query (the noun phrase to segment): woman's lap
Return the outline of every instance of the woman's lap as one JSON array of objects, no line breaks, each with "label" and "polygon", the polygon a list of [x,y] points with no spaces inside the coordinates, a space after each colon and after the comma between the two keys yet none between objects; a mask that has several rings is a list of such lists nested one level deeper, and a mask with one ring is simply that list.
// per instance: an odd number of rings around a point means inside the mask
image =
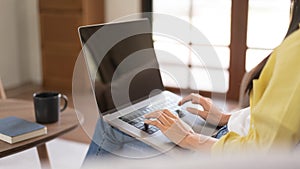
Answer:
[{"label": "woman's lap", "polygon": [[[104,158],[144,158],[156,156],[161,155],[161,153],[148,145],[130,136],[111,126],[105,122],[100,118],[97,123],[94,135],[90,145],[86,156],[85,161],[90,160],[100,160]],[[227,126],[223,126],[219,131],[216,138],[219,138],[228,132]]]},{"label": "woman's lap", "polygon": [[159,152],[148,145],[130,136],[111,126],[105,122],[100,118],[97,123],[93,139],[90,145],[86,156],[86,160],[92,159],[111,158],[141,158],[159,154]]}]

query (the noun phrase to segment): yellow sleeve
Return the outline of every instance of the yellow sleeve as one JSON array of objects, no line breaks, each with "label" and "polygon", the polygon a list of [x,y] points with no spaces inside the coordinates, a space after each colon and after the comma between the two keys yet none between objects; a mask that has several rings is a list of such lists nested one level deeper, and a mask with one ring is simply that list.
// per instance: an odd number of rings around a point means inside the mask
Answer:
[{"label": "yellow sleeve", "polygon": [[254,81],[251,96],[251,101],[250,105],[251,109],[251,116],[250,127],[248,135],[243,137],[235,133],[231,132],[224,136],[213,145],[212,150],[213,153],[228,152],[246,152],[255,150],[267,152],[274,148],[279,148],[292,149],[300,141],[300,59],[300,32],[299,30],[284,40],[284,41],[278,48],[274,50],[262,72],[259,79]]}]

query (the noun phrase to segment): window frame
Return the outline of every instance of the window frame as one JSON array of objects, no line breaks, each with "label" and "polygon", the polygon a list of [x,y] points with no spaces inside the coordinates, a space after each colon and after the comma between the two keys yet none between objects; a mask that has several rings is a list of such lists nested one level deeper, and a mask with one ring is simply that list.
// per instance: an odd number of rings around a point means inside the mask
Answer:
[{"label": "window frame", "polygon": [[[209,97],[214,93],[214,96],[218,95],[223,98],[226,94],[226,98],[230,100],[238,101],[240,91],[238,90],[240,87],[242,79],[246,71],[245,65],[246,63],[247,39],[248,16],[249,4],[249,0],[232,0],[231,15],[231,29],[229,49],[230,49],[230,59],[228,71],[229,73],[229,87],[227,93],[220,93],[203,91],[199,91],[199,94]],[[153,12],[153,0],[142,0],[142,12]],[[197,92],[190,89],[182,89],[167,87],[167,89],[173,92],[177,93],[181,92],[186,93]]]}]

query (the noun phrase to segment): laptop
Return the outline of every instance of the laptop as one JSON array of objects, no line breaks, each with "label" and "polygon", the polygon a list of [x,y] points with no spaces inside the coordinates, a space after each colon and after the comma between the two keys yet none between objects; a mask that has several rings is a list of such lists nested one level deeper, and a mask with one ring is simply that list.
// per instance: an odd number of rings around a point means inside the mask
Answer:
[{"label": "laptop", "polygon": [[163,85],[158,63],[153,45],[151,25],[148,19],[140,19],[131,21],[82,26],[78,30],[87,66],[89,70],[90,79],[96,79],[92,84],[99,109],[100,114],[106,122],[133,137],[145,143],[162,152],[167,152],[175,146],[159,129],[152,125],[147,126],[143,123],[144,119],[143,115],[152,112],[156,110],[167,109],[178,116],[195,130],[200,131],[205,122],[197,116],[187,112],[177,105],[181,97],[165,89]]}]

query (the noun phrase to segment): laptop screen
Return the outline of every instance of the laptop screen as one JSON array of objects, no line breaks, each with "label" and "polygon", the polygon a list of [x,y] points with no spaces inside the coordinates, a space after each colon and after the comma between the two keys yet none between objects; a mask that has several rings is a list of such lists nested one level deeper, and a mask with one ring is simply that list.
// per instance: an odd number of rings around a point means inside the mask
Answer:
[{"label": "laptop screen", "polygon": [[[84,55],[90,75],[96,75],[90,79],[95,79],[95,84],[94,84],[97,103],[101,113],[112,113],[118,108],[126,107],[137,102],[159,93],[164,89],[160,74],[159,67],[153,46],[151,27],[149,20],[144,19],[134,21],[114,23],[80,27],[79,32],[84,51]],[[103,51],[105,47],[110,50]],[[124,34],[129,34],[129,36],[124,36]]]}]

